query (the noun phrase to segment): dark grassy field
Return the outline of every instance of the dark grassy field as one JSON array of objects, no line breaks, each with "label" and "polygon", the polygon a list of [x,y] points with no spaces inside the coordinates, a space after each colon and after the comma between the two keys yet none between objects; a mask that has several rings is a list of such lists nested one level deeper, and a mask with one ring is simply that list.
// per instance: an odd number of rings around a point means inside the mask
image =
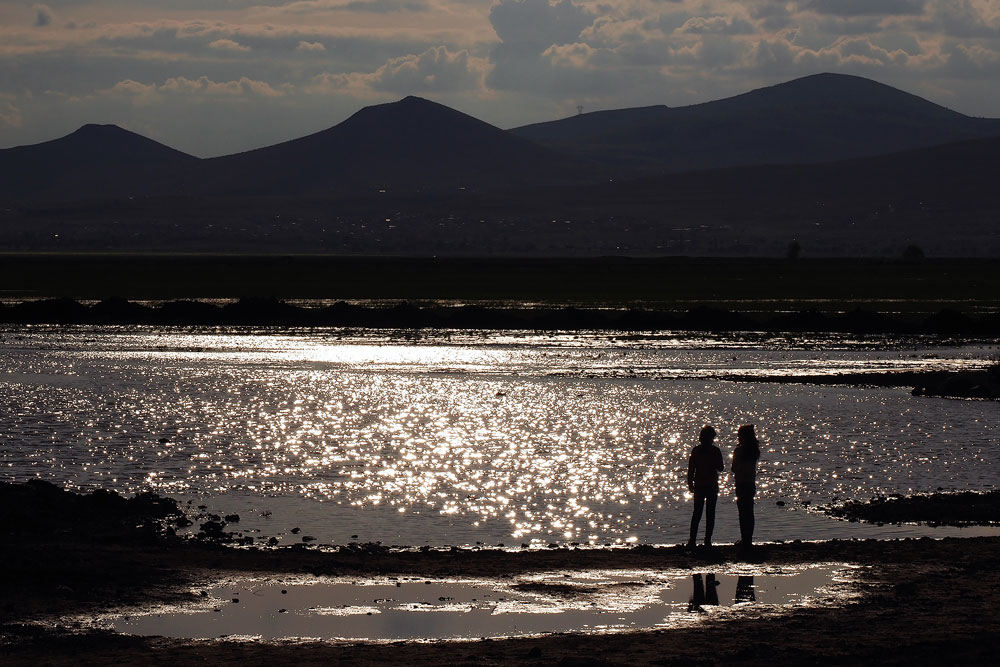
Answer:
[{"label": "dark grassy field", "polygon": [[896,260],[673,258],[644,259],[622,258],[563,259],[342,257],[322,255],[262,255],[0,254],[0,297],[11,299],[52,297],[154,299],[264,297],[282,298],[532,301],[589,305],[637,303],[684,309],[701,302],[738,310],[841,309],[861,306],[874,310],[905,312],[934,312],[946,307],[970,312],[1000,308],[1000,259],[931,259],[912,264]]}]

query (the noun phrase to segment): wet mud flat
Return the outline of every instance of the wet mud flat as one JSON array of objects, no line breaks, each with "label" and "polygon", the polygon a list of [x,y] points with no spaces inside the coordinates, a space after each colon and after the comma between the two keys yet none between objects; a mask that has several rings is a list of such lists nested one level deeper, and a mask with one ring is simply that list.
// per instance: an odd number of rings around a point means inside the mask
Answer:
[{"label": "wet mud flat", "polygon": [[885,523],[919,522],[933,525],[966,526],[1000,524],[1000,490],[983,493],[975,492],[929,494],[904,497],[878,497],[866,502],[851,501],[827,510],[830,515],[854,521]]},{"label": "wet mud flat", "polygon": [[[991,664],[1000,646],[1000,606],[995,604],[1000,588],[1000,538],[839,541],[764,545],[747,564],[727,545],[708,552],[689,552],[682,548],[642,546],[622,549],[458,550],[400,551],[358,547],[330,554],[303,547],[270,550],[237,549],[208,542],[193,542],[155,532],[150,521],[138,521],[128,501],[100,500],[111,507],[99,511],[82,501],[77,509],[57,508],[60,493],[43,487],[50,500],[34,501],[22,492],[16,511],[5,501],[3,542],[4,584],[0,604],[0,661],[4,664],[269,664],[551,664],[574,665],[637,664],[685,665],[734,664],[940,664],[943,658],[968,664]],[[636,569],[701,573],[728,568],[814,564],[833,561],[860,566],[848,586],[852,594],[835,604],[798,607],[778,616],[765,606],[746,605],[737,616],[710,614],[694,626],[610,634],[557,633],[538,637],[468,641],[374,643],[370,642],[203,640],[140,637],[52,622],[76,615],[95,615],[112,608],[175,603],[191,598],[191,585],[227,573],[321,576],[508,577],[538,572]],[[4,484],[0,494],[7,502],[13,486]]]},{"label": "wet mud flat", "polygon": [[797,383],[823,385],[846,385],[911,388],[912,395],[919,396],[964,399],[1000,400],[1000,363],[994,363],[984,370],[943,371],[903,371],[800,375],[754,375],[728,376],[730,380],[746,382]]}]

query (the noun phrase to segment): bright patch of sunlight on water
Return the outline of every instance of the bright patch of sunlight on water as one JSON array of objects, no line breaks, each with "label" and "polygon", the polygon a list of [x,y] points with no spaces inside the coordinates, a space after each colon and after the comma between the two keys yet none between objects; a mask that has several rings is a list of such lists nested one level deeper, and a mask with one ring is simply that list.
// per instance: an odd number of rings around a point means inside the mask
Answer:
[{"label": "bright patch of sunlight on water", "polygon": [[[21,480],[36,476],[85,488],[102,487],[131,491],[149,488],[243,518],[238,528],[259,539],[275,534],[285,542],[299,540],[293,526],[322,544],[355,540],[403,544],[678,542],[686,537],[689,506],[683,479],[687,457],[702,423],[715,423],[727,455],[740,423],[755,422],[765,447],[759,477],[758,534],[762,538],[855,536],[866,530],[790,508],[812,503],[898,492],[993,488],[1000,474],[995,448],[1000,432],[996,403],[916,398],[903,389],[732,382],[731,375],[856,372],[981,366],[996,349],[979,345],[933,347],[919,339],[743,335],[724,337],[638,336],[624,333],[380,332],[353,330],[167,330],[102,327],[7,327],[0,329],[0,479]],[[723,491],[717,540],[736,539],[735,514]],[[905,527],[879,529],[882,535],[920,534]]]}]

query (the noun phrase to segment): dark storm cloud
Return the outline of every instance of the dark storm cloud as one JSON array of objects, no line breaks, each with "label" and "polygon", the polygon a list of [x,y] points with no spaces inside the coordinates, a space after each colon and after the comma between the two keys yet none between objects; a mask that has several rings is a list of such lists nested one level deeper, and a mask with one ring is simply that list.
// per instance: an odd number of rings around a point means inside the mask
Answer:
[{"label": "dark storm cloud", "polygon": [[568,71],[562,73],[563,78],[553,77],[550,64],[541,57],[550,47],[578,42],[582,31],[592,25],[596,15],[586,8],[566,0],[551,5],[547,0],[502,0],[491,7],[489,20],[501,42],[492,50],[491,59],[494,66],[486,81],[490,86],[502,89],[527,90],[562,88],[579,73]]},{"label": "dark storm cloud", "polygon": [[548,0],[501,0],[491,7],[489,19],[500,40],[507,44],[519,44],[542,47],[539,51],[550,45],[570,43],[576,40],[583,29],[591,25],[596,15],[584,6],[575,4],[568,0],[562,0],[551,5]]}]

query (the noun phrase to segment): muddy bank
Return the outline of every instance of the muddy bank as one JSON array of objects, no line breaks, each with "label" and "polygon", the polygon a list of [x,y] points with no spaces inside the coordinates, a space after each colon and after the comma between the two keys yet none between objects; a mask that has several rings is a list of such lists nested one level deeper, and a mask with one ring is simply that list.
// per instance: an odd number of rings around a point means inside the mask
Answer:
[{"label": "muddy bank", "polygon": [[828,385],[848,385],[909,388],[914,396],[953,398],[966,398],[996,400],[1000,399],[1000,365],[995,364],[984,370],[958,371],[914,371],[797,375],[771,375],[763,376],[751,375],[729,376],[725,379],[743,382],[765,382]]},{"label": "muddy bank", "polygon": [[831,507],[826,510],[829,515],[850,520],[884,523],[905,523],[918,522],[933,525],[967,526],[974,525],[1000,525],[1000,491],[991,491],[984,493],[971,492],[955,493],[943,493],[904,497],[878,497],[866,502],[850,501],[838,506]]},{"label": "muddy bank", "polygon": [[[695,554],[680,547],[641,546],[619,549],[562,548],[524,551],[473,549],[393,551],[359,544],[331,554],[301,546],[276,549],[237,549],[217,544],[211,539],[185,540],[169,534],[174,515],[143,516],[138,507],[163,507],[159,502],[114,500],[96,532],[74,526],[81,517],[66,506],[45,514],[45,523],[15,522],[3,526],[5,582],[0,609],[0,662],[6,665],[167,664],[382,664],[703,665],[726,664],[935,664],[943,654],[967,664],[989,664],[1000,645],[1000,607],[993,603],[1000,591],[1000,538],[839,541],[763,545],[753,559],[771,564],[842,562],[866,566],[852,586],[859,596],[835,606],[797,609],[779,617],[763,608],[751,608],[735,622],[710,618],[696,627],[601,636],[553,635],[537,638],[431,643],[407,642],[384,645],[324,642],[191,641],[128,637],[106,632],[76,632],[73,628],[33,625],[24,622],[135,604],[182,600],[190,596],[188,584],[228,572],[334,575],[394,574],[508,576],[531,571],[568,569],[677,568],[704,573],[738,560],[731,545]],[[0,485],[0,501],[20,493],[19,515],[31,515],[31,493],[55,493],[36,485]],[[66,500],[92,513],[87,500]]]}]

